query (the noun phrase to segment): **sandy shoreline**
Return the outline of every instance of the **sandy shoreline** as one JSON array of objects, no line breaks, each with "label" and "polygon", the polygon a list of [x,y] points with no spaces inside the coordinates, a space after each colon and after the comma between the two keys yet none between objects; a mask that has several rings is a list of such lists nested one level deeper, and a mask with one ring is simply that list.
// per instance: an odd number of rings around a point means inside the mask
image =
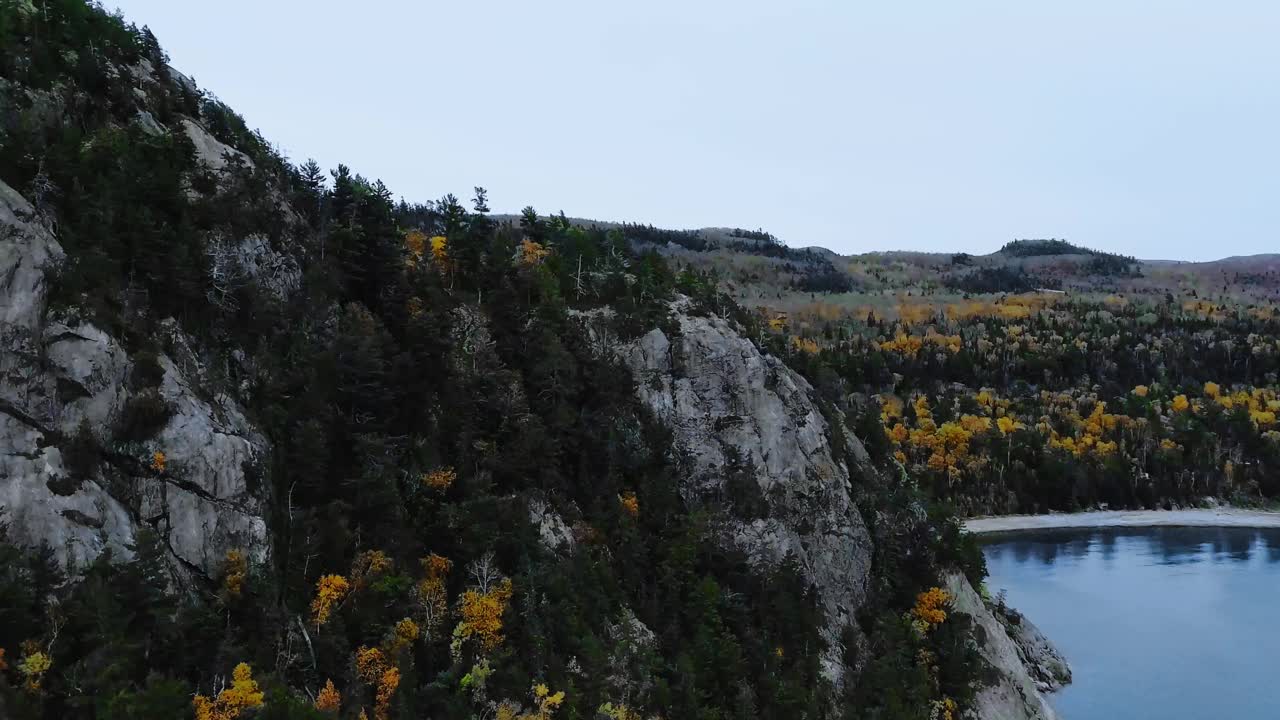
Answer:
[{"label": "sandy shoreline", "polygon": [[1139,527],[1173,526],[1190,527],[1235,527],[1280,528],[1280,512],[1237,509],[1192,509],[1167,511],[1097,511],[1040,515],[1019,515],[972,518],[965,521],[965,529],[972,533],[981,534],[1064,528]]}]

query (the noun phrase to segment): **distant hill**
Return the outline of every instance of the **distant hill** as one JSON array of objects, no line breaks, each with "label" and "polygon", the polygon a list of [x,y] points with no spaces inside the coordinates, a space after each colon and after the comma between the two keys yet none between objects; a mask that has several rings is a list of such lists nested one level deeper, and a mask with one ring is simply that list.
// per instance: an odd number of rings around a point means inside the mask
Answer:
[{"label": "distant hill", "polygon": [[822,247],[793,247],[766,231],[716,227],[686,230],[665,230],[653,226],[574,219],[576,225],[618,228],[638,251],[654,251],[686,267],[715,274],[734,298],[748,305],[790,309],[825,296],[839,306],[877,305],[886,294],[918,296],[977,296],[1049,290],[1080,294],[1199,297],[1206,292],[1244,304],[1280,301],[1280,254],[1239,256],[1198,263],[1163,260],[1145,260],[1083,246],[1060,239],[1020,239],[1011,241],[992,254],[977,255],[961,252],[952,254],[901,250],[844,255]]}]

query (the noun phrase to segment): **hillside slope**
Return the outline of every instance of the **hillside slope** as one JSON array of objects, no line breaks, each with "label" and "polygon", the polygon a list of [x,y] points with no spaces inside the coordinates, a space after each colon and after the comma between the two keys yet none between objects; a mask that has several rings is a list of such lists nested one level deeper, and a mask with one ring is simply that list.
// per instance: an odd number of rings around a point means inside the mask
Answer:
[{"label": "hillside slope", "polygon": [[[769,238],[730,247],[709,232],[679,233],[632,227],[625,230],[636,247],[654,249],[679,269],[696,274],[754,312],[755,340],[790,359],[828,401],[852,418],[875,463],[899,463],[936,498],[946,498],[964,515],[1072,511],[1101,508],[1170,508],[1209,504],[1266,505],[1280,500],[1280,301],[1280,271],[1267,255],[1202,263],[1144,262],[1055,240],[1018,240],[987,256],[894,252],[848,257],[784,247]],[[788,269],[802,266],[840,274],[826,289],[807,290]]]},{"label": "hillside slope", "polygon": [[657,253],[637,253],[620,228],[584,228],[528,210],[518,222],[492,218],[479,187],[468,211],[452,195],[424,205],[393,204],[390,190],[341,166],[326,175],[314,163],[292,166],[234,113],[171,68],[153,35],[80,0],[0,5],[0,505],[0,715],[27,718],[770,717],[928,718],[985,712],[983,687],[1026,686],[1025,667],[990,668],[980,659],[989,639],[941,586],[981,581],[983,561],[952,515],[901,474],[872,463],[846,412],[792,368],[793,353],[767,351],[754,319],[697,273],[676,273]]}]

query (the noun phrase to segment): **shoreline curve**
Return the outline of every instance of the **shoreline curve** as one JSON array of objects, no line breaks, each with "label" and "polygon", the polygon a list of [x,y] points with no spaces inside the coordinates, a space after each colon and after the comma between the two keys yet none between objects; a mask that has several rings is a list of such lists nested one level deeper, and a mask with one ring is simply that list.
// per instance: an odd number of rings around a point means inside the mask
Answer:
[{"label": "shoreline curve", "polygon": [[1090,511],[1075,513],[1059,513],[1039,515],[1018,515],[976,517],[964,520],[964,529],[975,535],[1051,529],[1129,527],[1219,527],[1280,528],[1280,512],[1224,508],[1218,509]]}]

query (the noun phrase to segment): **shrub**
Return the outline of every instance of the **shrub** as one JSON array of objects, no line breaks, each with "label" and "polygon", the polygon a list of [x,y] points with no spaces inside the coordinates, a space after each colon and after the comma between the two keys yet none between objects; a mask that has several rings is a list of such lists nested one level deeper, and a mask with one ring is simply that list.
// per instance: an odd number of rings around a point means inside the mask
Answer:
[{"label": "shrub", "polygon": [[168,421],[174,413],[170,403],[153,390],[148,390],[131,397],[125,406],[117,423],[115,438],[123,442],[141,442],[154,436]]},{"label": "shrub", "polygon": [[82,419],[76,430],[61,448],[64,465],[74,478],[81,479],[90,477],[100,458],[98,443],[91,430],[87,420]]}]

